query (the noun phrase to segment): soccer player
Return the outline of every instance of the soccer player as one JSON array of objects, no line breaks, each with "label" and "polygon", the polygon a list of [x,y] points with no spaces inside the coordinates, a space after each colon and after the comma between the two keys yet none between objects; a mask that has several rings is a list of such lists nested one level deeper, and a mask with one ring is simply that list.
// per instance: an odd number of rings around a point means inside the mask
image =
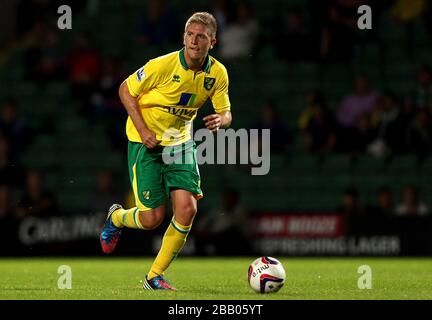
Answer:
[{"label": "soccer player", "polygon": [[[124,209],[118,204],[111,205],[100,238],[103,253],[113,253],[123,227],[147,230],[156,228],[163,221],[166,199],[170,198],[173,210],[173,217],[164,235],[161,247],[155,260],[144,280],[144,289],[176,290],[163,277],[164,272],[183,247],[197,211],[197,200],[203,197],[200,185],[200,177],[196,161],[196,146],[191,137],[191,125],[199,109],[209,97],[216,112],[203,118],[206,127],[213,132],[230,126],[232,119],[228,94],[228,77],[226,69],[221,63],[209,55],[209,50],[215,46],[217,26],[215,18],[207,12],[196,12],[188,19],[185,26],[182,49],[150,60],[141,68],[127,78],[119,87],[119,96],[128,114],[126,129],[128,140],[128,161],[130,181],[135,195],[135,208]],[[164,157],[167,153],[175,157],[181,154],[183,161],[166,162]]]}]

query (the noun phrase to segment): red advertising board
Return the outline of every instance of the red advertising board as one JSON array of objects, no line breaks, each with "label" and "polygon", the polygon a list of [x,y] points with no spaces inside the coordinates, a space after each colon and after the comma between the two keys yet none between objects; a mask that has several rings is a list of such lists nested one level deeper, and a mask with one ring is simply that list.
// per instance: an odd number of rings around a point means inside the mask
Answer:
[{"label": "red advertising board", "polygon": [[329,238],[338,237],[344,235],[344,217],[340,215],[332,213],[313,214],[301,213],[268,214],[264,213],[254,217],[253,228],[254,226],[254,235],[257,237],[302,237],[306,238],[315,237],[324,237]]}]

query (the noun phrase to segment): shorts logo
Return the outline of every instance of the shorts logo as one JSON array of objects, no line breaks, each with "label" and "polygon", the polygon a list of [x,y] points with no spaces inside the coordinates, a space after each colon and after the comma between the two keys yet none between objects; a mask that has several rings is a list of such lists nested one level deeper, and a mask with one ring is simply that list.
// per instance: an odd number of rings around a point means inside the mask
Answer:
[{"label": "shorts logo", "polygon": [[142,193],[144,197],[145,200],[149,200],[150,198],[150,191],[143,191]]},{"label": "shorts logo", "polygon": [[205,77],[204,80],[204,86],[206,90],[211,90],[215,82],[215,78]]},{"label": "shorts logo", "polygon": [[146,75],[145,74],[143,68],[141,68],[137,71],[136,76],[137,79],[140,83],[144,77],[145,78]]}]

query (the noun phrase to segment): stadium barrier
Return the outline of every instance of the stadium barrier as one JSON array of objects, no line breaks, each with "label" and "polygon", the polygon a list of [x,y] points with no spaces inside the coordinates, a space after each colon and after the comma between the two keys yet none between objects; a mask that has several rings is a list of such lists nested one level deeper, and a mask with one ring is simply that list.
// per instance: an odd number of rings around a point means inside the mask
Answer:
[{"label": "stadium barrier", "polygon": [[[242,255],[261,254],[289,256],[432,256],[432,217],[390,216],[374,217],[362,216],[346,217],[340,214],[324,212],[288,213],[263,213],[252,215],[249,240],[251,245],[251,251],[239,250],[229,254]],[[0,256],[57,256],[95,256],[102,255],[99,242],[99,232],[106,214],[101,213],[82,216],[64,216],[43,218],[29,217],[22,220],[5,220],[0,223]],[[132,255],[138,256],[155,255],[165,229],[162,227],[155,230],[147,231],[128,229],[122,235],[115,255],[123,256]],[[182,254],[186,256],[203,255],[198,249],[202,240],[192,231]]]}]

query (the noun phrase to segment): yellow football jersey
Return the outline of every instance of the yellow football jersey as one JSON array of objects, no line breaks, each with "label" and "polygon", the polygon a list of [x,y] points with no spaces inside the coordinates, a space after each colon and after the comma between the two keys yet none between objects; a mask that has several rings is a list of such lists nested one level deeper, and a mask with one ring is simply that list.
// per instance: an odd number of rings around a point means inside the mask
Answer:
[{"label": "yellow football jersey", "polygon": [[[144,66],[128,77],[126,81],[129,92],[132,96],[137,97],[144,121],[149,129],[156,133],[156,138],[161,141],[162,146],[174,145],[179,144],[191,139],[191,125],[197,114],[198,109],[210,98],[216,113],[230,111],[230,103],[228,93],[228,86],[229,82],[226,67],[208,54],[201,71],[195,72],[189,69],[184,57],[184,48],[148,61]],[[133,142],[142,142],[140,137],[130,117],[127,118],[126,131],[128,139]]]}]

